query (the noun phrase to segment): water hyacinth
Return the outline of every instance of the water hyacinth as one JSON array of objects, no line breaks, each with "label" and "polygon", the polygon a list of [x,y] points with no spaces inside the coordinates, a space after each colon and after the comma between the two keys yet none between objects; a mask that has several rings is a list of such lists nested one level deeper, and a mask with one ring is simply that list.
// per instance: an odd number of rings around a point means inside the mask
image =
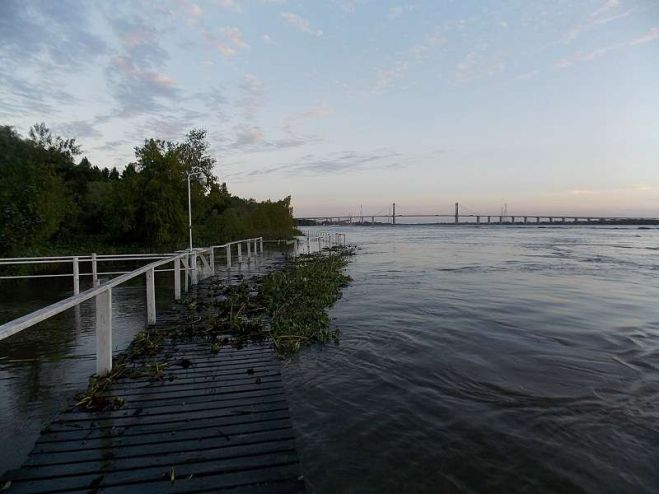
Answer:
[{"label": "water hyacinth", "polygon": [[298,260],[279,271],[273,272],[264,277],[261,283],[261,295],[271,320],[271,334],[275,347],[280,355],[288,355],[296,352],[304,345],[316,342],[325,343],[338,340],[339,333],[337,329],[330,329],[330,320],[326,310],[340,298],[342,289],[352,280],[344,271],[350,256],[354,254],[354,249],[349,247],[338,247],[331,250],[314,254],[301,256]]}]

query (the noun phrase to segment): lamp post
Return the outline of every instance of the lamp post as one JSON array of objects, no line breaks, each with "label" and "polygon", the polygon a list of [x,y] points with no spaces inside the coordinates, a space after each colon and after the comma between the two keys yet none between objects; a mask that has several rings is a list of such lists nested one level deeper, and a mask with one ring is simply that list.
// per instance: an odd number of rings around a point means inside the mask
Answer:
[{"label": "lamp post", "polygon": [[188,200],[189,229],[189,250],[191,254],[193,249],[192,228],[191,202],[191,183],[190,178],[193,176],[198,176],[202,174],[201,172],[196,172],[192,173],[187,173]]}]

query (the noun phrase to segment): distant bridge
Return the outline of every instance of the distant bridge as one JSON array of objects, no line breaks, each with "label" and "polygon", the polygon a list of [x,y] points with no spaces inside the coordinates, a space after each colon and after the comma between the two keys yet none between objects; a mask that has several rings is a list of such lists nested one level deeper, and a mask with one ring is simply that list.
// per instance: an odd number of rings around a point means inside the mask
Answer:
[{"label": "distant bridge", "polygon": [[587,215],[571,216],[562,215],[512,214],[505,213],[497,214],[481,214],[475,213],[461,214],[459,204],[455,202],[455,212],[451,214],[396,214],[396,203],[392,203],[392,212],[388,214],[331,216],[320,216],[298,217],[294,219],[300,224],[355,224],[359,225],[370,224],[381,224],[386,223],[396,225],[398,220],[402,218],[436,218],[438,223],[447,224],[500,224],[504,225],[517,224],[659,224],[659,218],[611,216],[591,216]]}]

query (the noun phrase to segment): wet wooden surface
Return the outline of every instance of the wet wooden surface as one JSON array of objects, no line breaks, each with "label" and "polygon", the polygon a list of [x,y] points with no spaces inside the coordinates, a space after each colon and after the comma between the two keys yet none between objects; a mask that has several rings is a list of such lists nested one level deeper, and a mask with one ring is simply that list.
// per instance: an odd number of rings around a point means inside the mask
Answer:
[{"label": "wet wooden surface", "polygon": [[191,341],[168,346],[170,366],[165,380],[154,382],[146,378],[120,380],[112,386],[112,394],[125,400],[123,406],[116,411],[94,412],[69,411],[60,415],[41,435],[22,468],[6,473],[3,480],[11,482],[7,491],[11,493],[73,492],[167,493],[228,491],[239,493],[298,493],[304,491],[289,413],[280,374],[280,364],[269,343],[251,343],[240,348],[225,346],[213,354],[208,343]]}]

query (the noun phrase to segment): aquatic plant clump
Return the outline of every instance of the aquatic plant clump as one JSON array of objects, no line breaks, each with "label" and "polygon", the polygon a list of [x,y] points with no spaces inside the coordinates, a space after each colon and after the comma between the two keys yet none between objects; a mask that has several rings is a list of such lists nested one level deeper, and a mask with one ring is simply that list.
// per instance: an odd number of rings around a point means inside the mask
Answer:
[{"label": "aquatic plant clump", "polygon": [[109,387],[121,377],[137,378],[147,376],[155,380],[164,378],[164,369],[168,368],[168,363],[159,360],[161,349],[165,336],[163,332],[148,328],[139,332],[126,351],[119,355],[115,360],[112,370],[105,376],[91,376],[87,390],[77,395],[74,408],[90,411],[97,411],[114,410],[119,408],[124,404],[124,399],[108,394]]},{"label": "aquatic plant clump", "polygon": [[279,271],[273,272],[264,277],[261,283],[261,296],[271,319],[271,336],[279,355],[287,355],[297,352],[304,345],[314,343],[326,343],[338,340],[339,330],[330,328],[330,321],[326,309],[334,304],[341,296],[341,291],[352,279],[343,271],[355,249],[348,247],[337,247],[331,250],[315,254],[301,256],[298,260]]}]

